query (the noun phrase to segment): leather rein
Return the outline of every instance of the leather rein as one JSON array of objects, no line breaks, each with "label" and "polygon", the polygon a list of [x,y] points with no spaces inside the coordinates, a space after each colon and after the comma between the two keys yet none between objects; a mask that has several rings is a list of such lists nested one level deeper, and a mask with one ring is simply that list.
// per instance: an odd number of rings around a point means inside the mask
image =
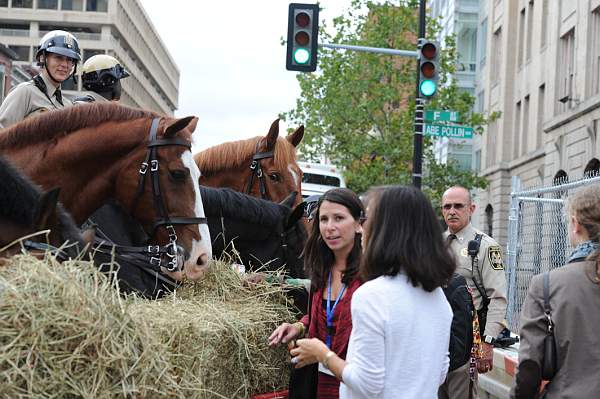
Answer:
[{"label": "leather rein", "polygon": [[260,143],[260,140],[256,145],[256,152],[252,158],[252,162],[250,165],[251,174],[250,172],[250,178],[246,187],[245,194],[249,195],[252,189],[255,174],[258,180],[260,194],[263,199],[268,199],[265,182],[265,177],[261,165],[260,161],[263,159],[274,158],[274,151],[258,152],[258,148]]}]

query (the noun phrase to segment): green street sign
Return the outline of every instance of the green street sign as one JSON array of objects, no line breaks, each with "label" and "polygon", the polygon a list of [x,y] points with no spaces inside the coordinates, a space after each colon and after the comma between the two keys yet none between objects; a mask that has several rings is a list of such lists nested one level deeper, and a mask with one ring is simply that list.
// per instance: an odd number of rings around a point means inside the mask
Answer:
[{"label": "green street sign", "polygon": [[473,136],[473,128],[464,126],[458,126],[435,124],[425,124],[423,134],[427,136],[436,136],[456,138],[471,139]]},{"label": "green street sign", "polygon": [[459,122],[459,113],[456,111],[429,110],[428,110],[425,110],[425,121],[430,122],[444,121],[451,122]]}]

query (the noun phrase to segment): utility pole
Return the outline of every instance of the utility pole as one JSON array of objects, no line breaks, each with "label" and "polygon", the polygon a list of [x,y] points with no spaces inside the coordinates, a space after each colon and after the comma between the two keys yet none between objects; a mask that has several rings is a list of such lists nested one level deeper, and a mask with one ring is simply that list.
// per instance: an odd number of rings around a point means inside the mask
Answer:
[{"label": "utility pole", "polygon": [[[418,188],[421,189],[422,173],[423,143],[423,109],[424,98],[422,98],[420,90],[420,65],[417,61],[416,86],[416,103],[415,110],[414,135],[413,174],[413,185]],[[426,34],[426,0],[420,0],[419,13],[418,42],[418,49],[420,49]]]}]

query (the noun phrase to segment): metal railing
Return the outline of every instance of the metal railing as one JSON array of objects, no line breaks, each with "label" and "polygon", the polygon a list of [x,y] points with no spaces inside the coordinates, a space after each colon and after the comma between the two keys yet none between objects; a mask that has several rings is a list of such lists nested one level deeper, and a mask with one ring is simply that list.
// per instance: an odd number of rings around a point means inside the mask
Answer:
[{"label": "metal railing", "polygon": [[30,33],[29,32],[31,31],[24,29],[0,29],[0,36],[22,37],[28,37]]},{"label": "metal railing", "polygon": [[572,249],[569,243],[564,203],[570,193],[575,189],[582,186],[593,184],[600,184],[600,175],[588,176],[574,182],[562,181],[552,186],[533,189],[522,190],[519,177],[512,177],[511,206],[509,217],[509,232],[507,254],[507,267],[506,271],[508,295],[507,321],[512,332],[518,333],[520,312],[528,290],[531,279],[537,274],[561,267],[565,264]]}]

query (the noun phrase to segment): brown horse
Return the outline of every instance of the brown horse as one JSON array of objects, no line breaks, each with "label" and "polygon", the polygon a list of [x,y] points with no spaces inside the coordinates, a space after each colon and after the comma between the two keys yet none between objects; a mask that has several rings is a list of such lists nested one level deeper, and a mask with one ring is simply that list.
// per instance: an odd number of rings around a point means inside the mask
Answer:
[{"label": "brown horse", "polygon": [[293,192],[298,192],[294,205],[298,205],[302,201],[301,188],[302,172],[296,161],[296,148],[303,138],[304,130],[303,125],[285,138],[279,137],[279,118],[272,123],[267,136],[258,136],[250,139],[224,143],[207,149],[194,155],[194,159],[202,173],[200,184],[206,186],[228,188],[260,198],[267,199],[276,202],[281,202]]},{"label": "brown horse", "polygon": [[[176,119],[141,110],[128,108],[112,103],[96,103],[45,113],[38,117],[27,119],[0,132],[0,153],[22,168],[31,179],[47,190],[54,187],[61,187],[60,200],[79,225],[110,198],[119,201],[144,228],[154,244],[172,247],[182,246],[187,253],[184,267],[185,275],[194,280],[201,277],[211,256],[210,237],[204,217],[204,212],[198,184],[200,173],[191,155],[191,139],[198,119],[194,117]],[[175,251],[174,257],[178,267],[162,268],[173,279],[182,279],[181,258]]]}]

